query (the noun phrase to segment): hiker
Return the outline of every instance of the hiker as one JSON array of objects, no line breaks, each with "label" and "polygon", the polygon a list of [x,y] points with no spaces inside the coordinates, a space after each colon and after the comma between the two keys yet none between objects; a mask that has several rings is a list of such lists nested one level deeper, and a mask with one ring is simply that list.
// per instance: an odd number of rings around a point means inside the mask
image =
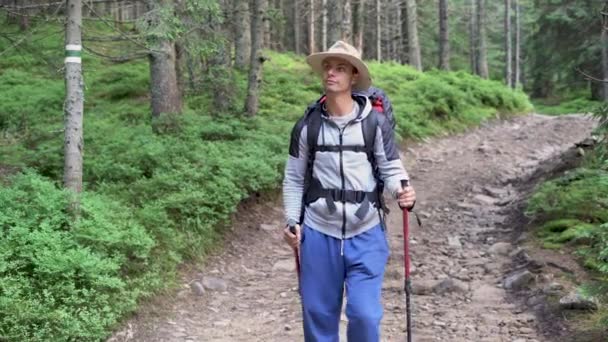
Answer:
[{"label": "hiker", "polygon": [[326,51],[309,55],[307,61],[313,71],[321,75],[326,97],[309,108],[293,128],[283,186],[283,194],[287,225],[283,233],[285,241],[299,253],[300,286],[305,342],[339,341],[339,325],[344,289],[347,298],[346,313],[348,320],[347,336],[349,342],[366,341],[379,341],[382,314],[381,291],[384,272],[389,253],[389,246],[384,232],[381,189],[383,184],[402,208],[412,209],[416,198],[414,189],[410,186],[402,188],[401,181],[410,179],[400,160],[391,125],[387,118],[373,109],[369,98],[360,94],[372,86],[369,70],[354,47],[339,40]]}]

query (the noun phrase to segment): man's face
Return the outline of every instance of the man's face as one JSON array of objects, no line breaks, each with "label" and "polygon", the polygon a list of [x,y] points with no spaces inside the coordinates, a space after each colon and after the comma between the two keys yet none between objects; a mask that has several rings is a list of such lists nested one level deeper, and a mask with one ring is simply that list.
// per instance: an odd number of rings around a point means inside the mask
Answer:
[{"label": "man's face", "polygon": [[354,67],[345,60],[340,58],[331,57],[324,60],[322,64],[323,68],[323,83],[326,93],[333,92],[350,92],[353,84],[358,76]]}]

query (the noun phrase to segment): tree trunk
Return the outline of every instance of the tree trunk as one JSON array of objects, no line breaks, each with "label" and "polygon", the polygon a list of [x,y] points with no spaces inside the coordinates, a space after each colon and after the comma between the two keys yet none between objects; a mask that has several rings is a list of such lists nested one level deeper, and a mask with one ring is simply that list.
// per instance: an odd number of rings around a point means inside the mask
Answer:
[{"label": "tree trunk", "polygon": [[250,20],[249,1],[242,1],[238,0],[234,2],[235,4],[234,30],[235,38],[235,67],[239,69],[244,70],[250,61],[251,45],[251,33]]},{"label": "tree trunk", "polygon": [[[271,23],[269,19],[263,21],[264,26],[263,29],[263,39],[262,48],[271,48]],[[268,8],[269,4],[267,3],[271,0],[265,0],[267,1],[266,8]],[[238,1],[240,0],[235,0]],[[266,12],[265,15],[266,17]]]},{"label": "tree trunk", "polygon": [[259,90],[262,79],[263,62],[265,61],[265,57],[263,56],[262,43],[265,16],[267,5],[267,0],[255,0],[255,11],[252,22],[252,42],[251,63],[249,72],[247,96],[245,106],[245,110],[248,116],[253,116],[258,112],[259,106]]},{"label": "tree trunk", "polygon": [[293,3],[293,16],[294,20],[293,24],[294,30],[294,50],[296,54],[300,54],[301,53],[300,48],[300,24],[301,26],[300,19],[299,2],[300,1],[296,0]]},{"label": "tree trunk", "polygon": [[327,19],[328,11],[328,7],[327,0],[322,0],[322,51],[326,51],[328,47],[328,17]]},{"label": "tree trunk", "polygon": [[[19,15],[20,13],[19,22],[19,27],[21,31],[26,31],[28,30],[30,26],[30,22],[29,17],[30,13],[29,9],[25,8],[27,9],[22,9],[18,10]],[[20,6],[24,6],[30,4],[30,1],[24,0],[22,0]]]},{"label": "tree trunk", "polygon": [[392,50],[391,52],[392,45],[390,40],[391,34],[390,14],[391,14],[390,2],[386,2],[384,9],[384,17],[383,32],[382,36],[384,40],[382,41],[382,45],[384,48],[383,55],[385,60],[389,60],[389,61],[393,59]]},{"label": "tree trunk", "polygon": [[478,39],[478,59],[477,63],[478,69],[478,75],[486,80],[489,76],[487,57],[486,28],[485,30],[485,0],[477,0],[477,33],[476,35]]},{"label": "tree trunk", "polygon": [[151,105],[152,105],[152,116],[157,117],[162,113],[180,113],[182,109],[182,103],[177,81],[176,58],[176,54],[175,43],[171,41],[162,39],[152,46],[153,51],[149,53],[150,65]]},{"label": "tree trunk", "polygon": [[512,80],[512,43],[511,36],[512,38],[511,21],[511,0],[504,0],[505,13],[504,16],[504,27],[505,43],[504,41],[505,57],[504,61],[505,63],[505,81],[506,85],[512,88],[513,87]]},{"label": "tree trunk", "polygon": [[477,38],[476,31],[477,33],[476,26],[476,11],[475,0],[470,0],[470,3],[468,7],[469,12],[469,55],[471,74],[478,74],[478,68],[477,63],[478,59],[477,52]]},{"label": "tree trunk", "polygon": [[450,70],[450,59],[449,42],[448,19],[448,5],[447,0],[439,0],[439,65],[438,63],[439,69],[446,70]]},{"label": "tree trunk", "polygon": [[316,52],[316,48],[315,37],[315,0],[309,0],[308,26],[308,53],[311,54],[315,52]]},{"label": "tree trunk", "polygon": [[342,0],[342,9],[341,13],[342,17],[342,23],[341,34],[342,40],[350,44],[354,44],[353,40],[352,27],[352,17],[351,4],[351,0]]},{"label": "tree trunk", "polygon": [[405,62],[402,58],[403,45],[403,41],[402,36],[403,36],[402,23],[403,22],[402,13],[400,9],[401,5],[398,0],[394,5],[395,22],[393,26],[395,35],[393,39],[395,45],[394,50],[394,57],[396,61],[402,64]]},{"label": "tree trunk", "polygon": [[336,41],[341,39],[342,35],[341,28],[342,30],[342,25],[341,0],[327,0],[328,7],[327,14],[329,18],[328,29],[328,45],[332,45]]},{"label": "tree trunk", "polygon": [[[64,172],[63,179],[65,187],[77,194],[81,193],[82,189],[83,159],[83,149],[84,145],[83,134],[83,121],[84,89],[81,60],[82,43],[81,36],[82,14],[82,0],[67,0],[67,18],[65,40],[65,50],[66,54],[65,63],[65,80],[66,94],[64,106],[64,125]],[[79,201],[76,195],[71,202],[71,207],[78,213]]]},{"label": "tree trunk", "polygon": [[401,48],[399,53],[401,62],[403,64],[409,63],[409,50],[408,31],[408,27],[407,4],[404,0],[399,3],[398,11],[400,12],[401,22],[400,21],[401,30]]},{"label": "tree trunk", "polygon": [[354,3],[354,12],[355,14],[353,24],[353,33],[354,39],[353,37],[355,47],[361,52],[363,52],[363,36],[365,24],[364,26],[364,20],[365,0],[359,0],[358,3]]},{"label": "tree trunk", "polygon": [[521,44],[521,32],[520,11],[519,0],[513,0],[514,5],[515,9],[515,35],[514,50],[515,48],[514,55],[514,68],[513,83],[512,83],[515,88],[519,87],[520,83],[520,76],[521,72],[520,67],[520,62],[521,56],[520,58]]},{"label": "tree trunk", "polygon": [[407,0],[407,12],[408,34],[409,58],[409,64],[421,72],[422,69],[421,56],[420,51],[420,47],[418,38],[417,21],[417,9],[416,0]]},{"label": "tree trunk", "polygon": [[376,7],[375,5],[376,13],[376,60],[378,61],[382,61],[382,46],[381,41],[382,37],[382,33],[381,28],[382,30],[381,19],[381,4],[380,0],[376,0]]},{"label": "tree trunk", "polygon": [[[603,81],[603,100],[608,103],[608,15],[604,15],[602,22],[603,22],[601,36],[602,65]],[[608,11],[608,1],[606,1],[606,5],[603,10]]]}]

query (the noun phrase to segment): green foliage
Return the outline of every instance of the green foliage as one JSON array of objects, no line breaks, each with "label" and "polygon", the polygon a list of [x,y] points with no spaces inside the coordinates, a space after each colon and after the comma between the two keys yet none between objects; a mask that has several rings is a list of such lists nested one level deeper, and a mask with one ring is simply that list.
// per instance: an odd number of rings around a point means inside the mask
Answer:
[{"label": "green foliage", "polygon": [[596,225],[591,224],[572,219],[562,219],[560,220],[556,220],[550,221],[543,225],[538,232],[538,235],[546,242],[560,244],[576,240],[580,240],[591,237],[597,228]]},{"label": "green foliage", "polygon": [[126,271],[135,279],[146,264],[154,242],[143,228],[128,211],[123,209],[124,204],[98,194],[85,194],[82,199],[81,217],[74,222],[66,210],[68,203],[68,193],[57,188],[55,184],[30,171],[13,177],[9,187],[0,188],[0,234],[0,336],[11,341],[40,341],[97,340],[105,336],[107,329],[117,322],[124,313],[134,309],[140,290],[128,289],[131,281],[123,276]]},{"label": "green foliage", "polygon": [[530,199],[528,203],[527,213],[533,215],[545,218],[569,218],[578,219],[584,222],[595,223],[608,222],[608,172],[600,169],[586,169],[582,168],[574,171],[558,179],[544,183]]},{"label": "green foliage", "polygon": [[597,106],[598,102],[581,97],[577,97],[569,100],[561,101],[555,101],[544,99],[533,100],[534,108],[538,113],[552,115],[580,113],[589,113]]}]

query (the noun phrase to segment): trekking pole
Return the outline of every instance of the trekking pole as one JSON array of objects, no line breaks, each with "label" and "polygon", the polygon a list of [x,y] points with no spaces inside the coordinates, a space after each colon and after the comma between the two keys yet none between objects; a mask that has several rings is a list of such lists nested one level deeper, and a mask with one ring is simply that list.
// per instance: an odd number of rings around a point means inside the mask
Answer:
[{"label": "trekking pole", "polygon": [[[294,249],[294,253],[296,269],[298,280],[298,286],[299,288],[300,280],[300,262],[299,249],[299,245],[298,247]],[[290,232],[295,235],[296,233],[296,229],[295,225],[290,225],[289,228]]]},{"label": "trekking pole", "polygon": [[[404,289],[406,297],[407,340],[407,342],[412,342],[412,336],[411,307],[410,298],[411,290],[410,267],[409,235],[409,213],[407,208],[403,208],[403,225],[404,247],[404,264],[405,272]],[[401,183],[403,190],[408,186],[408,180],[402,180]]]}]

